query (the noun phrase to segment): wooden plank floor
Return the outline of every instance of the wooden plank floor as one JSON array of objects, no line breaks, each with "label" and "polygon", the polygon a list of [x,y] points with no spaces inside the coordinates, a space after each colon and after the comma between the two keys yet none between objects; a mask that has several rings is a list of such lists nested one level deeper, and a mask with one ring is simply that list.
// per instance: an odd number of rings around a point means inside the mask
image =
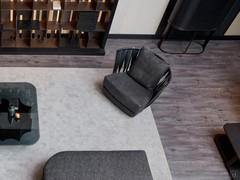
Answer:
[{"label": "wooden plank floor", "polygon": [[[9,67],[7,66],[50,67],[94,67],[98,68],[105,67],[112,67],[114,62],[115,50],[124,47],[139,47],[144,45],[164,57],[171,65],[173,73],[173,79],[171,83],[161,96],[152,106],[153,112],[157,125],[166,153],[174,180],[226,180],[230,179],[225,169],[222,161],[213,141],[213,138],[216,133],[222,132],[222,126],[228,122],[240,122],[240,41],[211,41],[205,53],[201,55],[171,55],[162,53],[157,49],[157,40],[116,40],[112,39],[108,40],[106,56],[101,57],[71,56],[18,56],[0,55],[0,66]],[[177,47],[173,41],[169,46],[174,49]]]}]

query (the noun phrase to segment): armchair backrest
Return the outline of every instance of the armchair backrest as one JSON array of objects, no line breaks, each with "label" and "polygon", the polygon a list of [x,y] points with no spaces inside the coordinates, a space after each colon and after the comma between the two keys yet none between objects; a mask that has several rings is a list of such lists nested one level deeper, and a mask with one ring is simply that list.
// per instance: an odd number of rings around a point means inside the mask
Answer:
[{"label": "armchair backrest", "polygon": [[125,72],[129,71],[130,68],[132,63],[135,61],[140,51],[140,49],[131,48],[133,49],[128,48],[130,49],[121,49],[117,51],[116,56],[115,63],[113,71],[113,73]]},{"label": "armchair backrest", "polygon": [[128,73],[128,74],[140,84],[146,88],[149,89],[153,89],[157,86],[160,81],[164,76],[169,69],[169,64],[166,63],[163,59],[152,52],[144,48],[142,48],[134,62],[132,62],[132,64]]}]

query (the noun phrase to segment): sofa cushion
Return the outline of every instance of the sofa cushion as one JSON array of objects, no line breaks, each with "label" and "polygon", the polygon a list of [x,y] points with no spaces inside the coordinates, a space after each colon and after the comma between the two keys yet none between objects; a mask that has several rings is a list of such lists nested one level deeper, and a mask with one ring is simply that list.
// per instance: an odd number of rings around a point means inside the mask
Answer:
[{"label": "sofa cushion", "polygon": [[146,155],[144,151],[87,151],[83,152],[79,151],[72,151],[67,152],[61,152],[55,155],[49,159],[44,169],[44,175],[43,180],[153,180],[151,173]]},{"label": "sofa cushion", "polygon": [[104,82],[103,84],[104,88],[106,88],[109,93],[123,105],[127,107],[130,111],[135,112],[142,111],[140,110],[144,109],[147,104],[151,98],[152,96],[152,91],[149,90],[145,88],[138,83],[133,79],[126,73],[116,73],[107,76],[104,78]]},{"label": "sofa cushion", "polygon": [[152,52],[146,49],[147,48],[142,48],[138,56],[135,61],[131,67],[129,72],[127,73],[134,79],[145,87],[151,89],[155,88],[158,83],[162,77],[166,72],[169,68],[169,65],[162,59],[156,55]]}]

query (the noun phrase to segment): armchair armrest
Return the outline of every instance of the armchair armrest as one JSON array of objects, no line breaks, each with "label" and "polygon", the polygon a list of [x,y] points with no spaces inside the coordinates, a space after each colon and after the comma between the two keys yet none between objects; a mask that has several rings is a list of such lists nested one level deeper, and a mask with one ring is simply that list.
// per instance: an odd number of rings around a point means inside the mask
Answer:
[{"label": "armchair armrest", "polygon": [[159,96],[161,94],[165,87],[167,87],[171,80],[172,76],[172,74],[170,68],[166,71],[166,72],[163,77],[158,84],[153,90],[153,94],[151,99],[147,105],[145,106],[147,107],[151,105]]},{"label": "armchair armrest", "polygon": [[116,56],[115,64],[114,66],[113,73],[117,73],[124,72],[128,71],[130,68],[132,63],[134,62],[140,51],[140,49],[132,48],[129,48],[125,49],[121,49],[117,51]]}]

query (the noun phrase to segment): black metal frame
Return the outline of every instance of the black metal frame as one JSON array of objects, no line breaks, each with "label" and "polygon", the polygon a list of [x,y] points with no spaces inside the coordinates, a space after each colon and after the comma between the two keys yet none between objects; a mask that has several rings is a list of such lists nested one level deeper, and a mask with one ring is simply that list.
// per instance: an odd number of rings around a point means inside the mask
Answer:
[{"label": "black metal frame", "polygon": [[[215,32],[215,30],[209,31],[205,31],[203,32],[208,32],[208,35],[205,40],[204,38],[204,43],[202,44],[198,42],[196,42],[194,41],[199,31],[189,31],[192,35],[191,34],[191,38],[188,44],[183,52],[178,52],[180,53],[174,52],[170,52],[166,50],[165,51],[162,47],[163,42],[169,38],[169,35],[172,29],[174,29],[175,28],[170,25],[168,25],[168,26],[163,33],[163,35],[160,39],[159,46],[159,48],[162,52],[170,54],[200,54],[204,52],[206,47],[208,43],[211,39],[213,36]],[[190,47],[193,42],[194,42],[200,45],[201,46],[201,50],[198,52],[194,53],[188,52],[188,51]]]}]

